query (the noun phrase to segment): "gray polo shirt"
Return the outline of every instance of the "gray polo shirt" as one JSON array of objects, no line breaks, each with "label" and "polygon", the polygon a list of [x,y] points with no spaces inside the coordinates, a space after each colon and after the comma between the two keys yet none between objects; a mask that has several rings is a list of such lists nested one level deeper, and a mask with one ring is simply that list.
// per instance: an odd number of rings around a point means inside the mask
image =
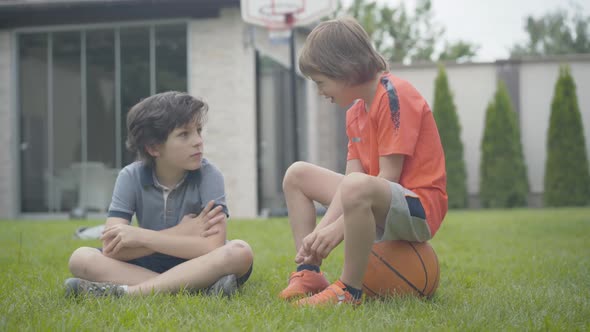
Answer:
[{"label": "gray polo shirt", "polygon": [[198,214],[210,200],[214,200],[216,205],[223,205],[223,211],[228,215],[225,194],[223,176],[217,167],[203,159],[201,167],[197,170],[188,172],[183,180],[174,188],[167,188],[159,184],[152,167],[138,161],[127,166],[120,171],[116,181],[111,203],[109,207],[108,216],[121,218],[131,221],[133,214],[136,214],[139,226],[147,229],[160,230],[172,227],[178,224],[183,216],[191,213]]}]

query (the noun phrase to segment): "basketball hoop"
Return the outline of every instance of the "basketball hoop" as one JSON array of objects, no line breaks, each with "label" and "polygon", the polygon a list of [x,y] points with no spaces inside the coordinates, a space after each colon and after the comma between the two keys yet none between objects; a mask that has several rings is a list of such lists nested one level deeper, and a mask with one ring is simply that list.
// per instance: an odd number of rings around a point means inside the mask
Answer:
[{"label": "basketball hoop", "polygon": [[293,33],[293,27],[303,26],[318,21],[323,17],[331,14],[336,8],[336,0],[240,0],[242,18],[247,23],[268,28],[270,44],[289,44],[291,101],[292,121],[294,127],[295,137],[293,148],[295,152],[294,160],[299,160],[298,136],[297,97],[297,81],[295,47],[295,36]]},{"label": "basketball hoop", "polygon": [[302,1],[280,2],[274,1],[260,7],[259,11],[261,15],[270,16],[285,16],[291,14],[291,15],[305,11],[305,3]]},{"label": "basketball hoop", "polygon": [[241,0],[241,13],[244,21],[251,24],[265,27],[270,30],[277,30],[292,29],[293,27],[302,26],[318,21],[323,17],[331,14],[336,9],[336,0]]}]

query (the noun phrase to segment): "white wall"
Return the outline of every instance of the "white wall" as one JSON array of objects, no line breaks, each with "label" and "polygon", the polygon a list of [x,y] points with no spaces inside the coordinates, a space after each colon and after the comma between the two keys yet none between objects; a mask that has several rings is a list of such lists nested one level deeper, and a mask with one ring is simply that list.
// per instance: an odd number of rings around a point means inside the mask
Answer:
[{"label": "white wall", "polygon": [[219,18],[193,20],[189,25],[189,72],[188,77],[189,93],[196,96],[202,96],[209,104],[209,119],[205,131],[205,156],[221,169],[224,175],[229,208],[232,217],[245,218],[257,216],[256,139],[255,55],[253,48],[247,45],[246,27],[237,8],[223,9]]}]

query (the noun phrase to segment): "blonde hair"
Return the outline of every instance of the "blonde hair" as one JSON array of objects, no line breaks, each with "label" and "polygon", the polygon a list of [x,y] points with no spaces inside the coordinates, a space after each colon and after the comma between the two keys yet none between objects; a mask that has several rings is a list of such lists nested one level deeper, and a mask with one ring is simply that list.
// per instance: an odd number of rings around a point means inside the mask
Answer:
[{"label": "blonde hair", "polygon": [[354,85],[364,83],[370,80],[379,72],[388,70],[387,62],[374,48],[368,35],[361,25],[354,18],[345,17],[322,22],[314,28],[305,41],[299,59],[299,69],[306,76],[321,74],[333,79],[347,82]]}]

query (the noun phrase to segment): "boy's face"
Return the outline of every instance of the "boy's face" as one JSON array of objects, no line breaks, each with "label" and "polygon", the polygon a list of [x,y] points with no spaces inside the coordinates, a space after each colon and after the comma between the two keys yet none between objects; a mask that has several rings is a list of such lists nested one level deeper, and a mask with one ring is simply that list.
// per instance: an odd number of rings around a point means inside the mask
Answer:
[{"label": "boy's face", "polygon": [[168,136],[167,140],[163,143],[155,147],[152,154],[156,159],[157,166],[177,169],[190,170],[195,170],[201,167],[203,152],[203,140],[201,135],[202,131],[202,126],[194,121],[184,126],[174,129]]},{"label": "boy's face", "polygon": [[322,74],[313,74],[309,76],[317,85],[319,94],[330,100],[331,102],[343,107],[351,104],[354,100],[349,92],[350,85],[346,82],[332,79]]}]

